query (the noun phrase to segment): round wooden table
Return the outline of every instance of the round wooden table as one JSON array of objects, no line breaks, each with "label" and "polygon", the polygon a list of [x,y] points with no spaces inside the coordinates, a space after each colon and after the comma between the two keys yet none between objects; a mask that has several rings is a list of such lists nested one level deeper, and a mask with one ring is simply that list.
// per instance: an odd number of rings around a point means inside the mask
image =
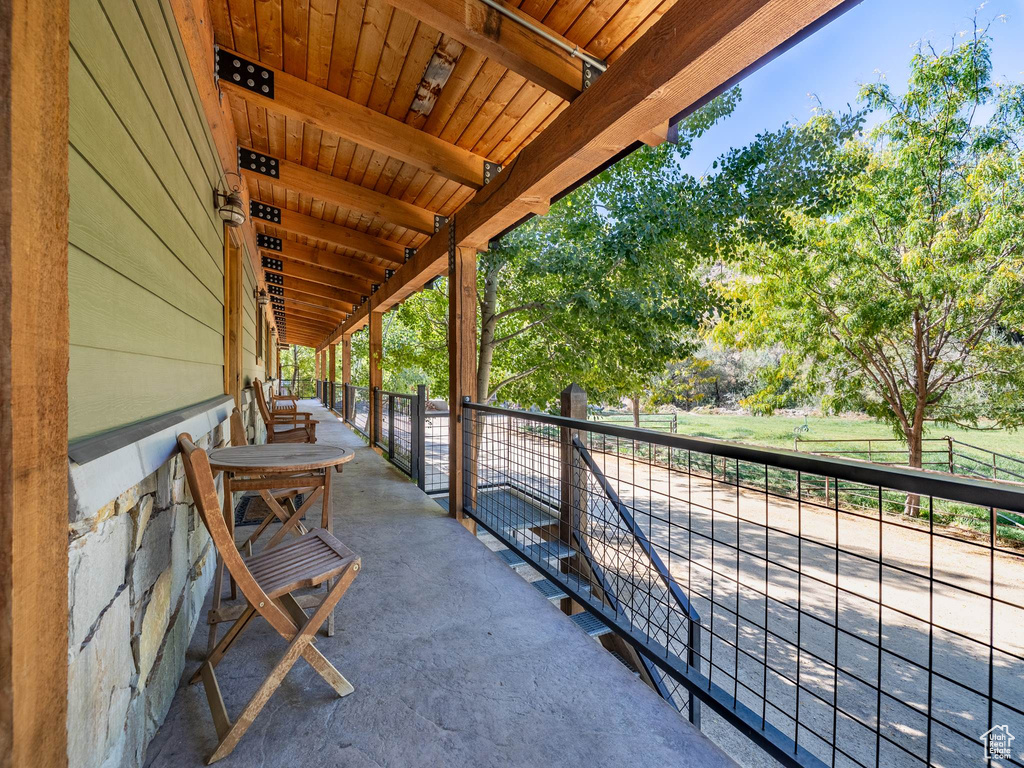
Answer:
[{"label": "round wooden table", "polygon": [[[251,556],[253,544],[272,522],[278,520],[283,524],[266,545],[268,549],[278,545],[289,533],[301,535],[307,532],[301,521],[317,500],[321,501],[321,527],[333,533],[333,524],[330,510],[331,468],[341,471],[341,466],[354,458],[353,450],[319,444],[263,444],[221,448],[208,452],[211,470],[224,472],[224,519],[233,538],[235,521],[233,494],[240,491],[257,491],[272,512],[240,547]],[[221,611],[221,601],[224,567],[220,556],[214,578],[214,595],[209,617],[211,650],[216,640],[216,624],[232,618],[237,611]],[[327,627],[328,635],[333,635],[334,616],[332,610]],[[301,507],[295,508],[294,499],[300,493],[305,496]],[[280,501],[286,501],[291,506],[286,512]],[[232,583],[232,599],[235,590]]]}]

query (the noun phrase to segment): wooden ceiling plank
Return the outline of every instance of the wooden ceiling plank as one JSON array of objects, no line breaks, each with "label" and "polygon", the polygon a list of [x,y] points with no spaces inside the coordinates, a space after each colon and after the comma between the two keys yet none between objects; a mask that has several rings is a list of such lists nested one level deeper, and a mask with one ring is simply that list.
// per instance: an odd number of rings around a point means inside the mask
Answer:
[{"label": "wooden ceiling plank", "polygon": [[351,305],[360,303],[358,297],[355,301],[347,300],[340,300],[311,294],[301,291],[296,290],[286,286],[284,289],[283,297],[286,301],[292,301],[312,306],[323,307],[344,313],[351,312]]},{"label": "wooden ceiling plank", "polygon": [[566,31],[564,36],[575,43],[586,47],[588,51],[592,51],[588,44],[621,8],[633,0],[591,0],[580,15]]},{"label": "wooden ceiling plank", "polygon": [[[245,89],[226,79],[220,80],[221,88],[235,97],[336,134],[369,149],[412,163],[423,169],[470,186],[479,187],[483,185],[483,158],[335,94],[279,70],[274,72],[275,90],[273,99]],[[287,159],[297,159],[298,151],[293,154],[290,145]]]},{"label": "wooden ceiling plank", "polygon": [[259,51],[257,37],[255,11],[252,0],[228,0],[228,4],[231,25],[234,42],[241,54],[251,59],[258,57]]},{"label": "wooden ceiling plank", "polygon": [[364,9],[364,0],[343,0],[339,5],[335,21],[335,26],[327,86],[330,91],[340,95],[348,95],[362,21]]},{"label": "wooden ceiling plank", "polygon": [[345,314],[337,312],[333,312],[325,310],[308,310],[300,308],[300,305],[290,304],[276,305],[284,308],[279,311],[287,317],[297,317],[295,318],[317,321],[315,320],[325,319],[330,321],[341,320],[345,318]]},{"label": "wooden ceiling plank", "polygon": [[326,88],[329,78],[336,17],[338,12],[339,0],[311,0],[309,8],[307,55],[305,79],[319,87]]},{"label": "wooden ceiling plank", "polygon": [[351,82],[347,96],[352,101],[363,106],[367,104],[373,85],[391,18],[394,9],[382,0],[367,0],[364,12],[351,78]]},{"label": "wooden ceiling plank", "polygon": [[496,62],[485,59],[465,96],[459,103],[451,116],[438,133],[439,138],[454,144],[462,134],[465,128],[482,107],[495,87],[508,70]]},{"label": "wooden ceiling plank", "polygon": [[214,32],[214,42],[218,45],[235,48],[235,46],[231,23],[231,14],[228,5],[228,0],[209,0],[208,6],[211,23],[210,27]]},{"label": "wooden ceiling plank", "polygon": [[306,71],[307,47],[307,36],[309,12],[309,0],[284,0],[282,8],[282,27],[284,66],[284,71],[296,76],[305,77]]},{"label": "wooden ceiling plank", "polygon": [[[568,106],[490,185],[479,191],[455,216],[457,244],[464,245],[486,241],[523,217],[533,201],[558,194],[649,131],[770,57],[777,49],[822,18],[830,19],[856,3],[848,0],[732,0],[728,3],[708,4],[695,0],[680,0],[578,99]],[[369,312],[386,311],[419,289],[425,282],[447,269],[449,224],[445,225],[387,282],[343,324],[323,340],[323,345],[364,325]]]},{"label": "wooden ceiling plank", "polygon": [[378,112],[386,114],[403,69],[404,64],[412,46],[418,24],[416,19],[402,12],[394,12],[382,49],[375,78],[366,105]]},{"label": "wooden ceiling plank", "polygon": [[632,31],[636,29],[662,4],[662,0],[630,0],[621,7],[616,13],[587,43],[587,49],[591,51],[598,56],[608,59],[616,48]]},{"label": "wooden ceiling plank", "polygon": [[486,130],[503,115],[508,105],[514,97],[527,82],[520,74],[508,70],[493,90],[481,108],[473,116],[462,133],[456,141],[456,145],[472,150]]},{"label": "wooden ceiling plank", "polygon": [[[476,0],[388,0],[397,8],[436,28],[512,71],[569,101],[575,99],[582,90],[582,69],[581,60],[570,55],[524,26],[506,18],[493,9]],[[514,6],[507,5],[508,12],[524,17]],[[548,30],[554,37],[562,38],[553,30]]]},{"label": "wooden ceiling plank", "polygon": [[284,64],[282,34],[282,0],[262,0],[255,4],[255,9],[259,54],[259,60],[277,68],[283,68]]}]

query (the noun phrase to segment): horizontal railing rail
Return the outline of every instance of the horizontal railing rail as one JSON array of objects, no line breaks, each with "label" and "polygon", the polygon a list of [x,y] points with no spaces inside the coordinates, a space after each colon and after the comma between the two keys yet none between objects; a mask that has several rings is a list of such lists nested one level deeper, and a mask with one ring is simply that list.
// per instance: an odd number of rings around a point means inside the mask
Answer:
[{"label": "horizontal railing rail", "polygon": [[[1009,521],[1024,520],[1024,488],[1009,483],[653,431],[466,402],[463,423],[466,485],[464,511],[656,666],[670,680],[718,716],[701,728],[734,728],[785,766],[810,766],[969,763],[981,757],[979,738],[994,726],[1024,722],[1024,539]],[[695,633],[700,633],[702,647],[690,654]],[[698,618],[690,625],[687,605]]]}]

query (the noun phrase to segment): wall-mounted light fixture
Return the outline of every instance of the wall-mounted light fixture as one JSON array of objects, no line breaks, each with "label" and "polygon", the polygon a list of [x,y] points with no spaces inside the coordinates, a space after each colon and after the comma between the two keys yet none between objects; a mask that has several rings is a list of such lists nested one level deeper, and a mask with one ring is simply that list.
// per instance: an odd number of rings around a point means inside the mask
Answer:
[{"label": "wall-mounted light fixture", "polygon": [[[227,172],[214,191],[214,204],[220,217],[228,226],[239,227],[245,222],[246,216],[242,201],[242,196],[240,188],[241,178],[237,173]],[[233,176],[237,178],[239,183],[227,189],[227,176]]]},{"label": "wall-mounted light fixture", "polygon": [[269,302],[269,295],[265,289],[254,289],[253,292],[254,297],[257,301],[257,306],[261,309],[265,308]]}]

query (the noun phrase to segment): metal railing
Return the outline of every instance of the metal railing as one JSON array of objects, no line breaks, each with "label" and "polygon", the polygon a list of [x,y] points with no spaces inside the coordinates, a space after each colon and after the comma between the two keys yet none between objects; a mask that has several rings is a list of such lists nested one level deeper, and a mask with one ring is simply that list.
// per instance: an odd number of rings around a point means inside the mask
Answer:
[{"label": "metal railing", "polygon": [[420,475],[420,463],[417,459],[422,453],[419,447],[422,428],[422,421],[419,416],[424,406],[424,388],[421,386],[417,395],[413,395],[384,391],[375,388],[374,396],[381,424],[377,432],[377,444],[386,458],[416,481]]},{"label": "metal railing", "polygon": [[278,382],[278,394],[287,395],[294,395],[301,399],[305,399],[312,398],[317,396],[317,388],[315,380],[311,379],[299,379],[295,381],[288,379],[280,379]]},{"label": "metal railing", "polygon": [[[747,736],[753,754],[759,748],[785,766],[866,766],[983,764],[981,736],[999,725],[1024,733],[1024,546],[1012,521],[1024,523],[1024,489],[1015,485],[690,437],[466,403],[462,431],[465,453],[464,511],[649,660],[674,685],[673,702],[692,695],[702,704],[701,729],[736,743],[728,730]],[[998,764],[1024,766],[1017,758]]]},{"label": "metal railing", "polygon": [[450,415],[449,411],[436,411],[424,410],[423,429],[424,439],[422,457],[421,489],[430,494],[440,494],[447,493],[449,489],[449,441]]},{"label": "metal railing", "polygon": [[[948,436],[937,438],[923,438],[922,468],[981,478],[1014,482],[1024,482],[1024,458],[1017,457],[992,451]],[[806,439],[796,435],[794,439],[794,449],[825,455],[843,457],[896,466],[906,466],[909,462],[909,451],[905,441],[895,438]]]}]

